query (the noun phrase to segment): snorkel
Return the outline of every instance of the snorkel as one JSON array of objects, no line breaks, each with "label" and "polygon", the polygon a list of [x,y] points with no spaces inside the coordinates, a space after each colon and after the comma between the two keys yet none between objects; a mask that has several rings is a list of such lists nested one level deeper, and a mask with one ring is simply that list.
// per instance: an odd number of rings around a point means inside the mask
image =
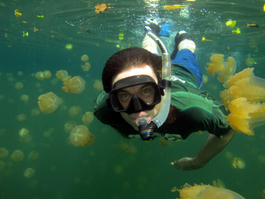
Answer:
[{"label": "snorkel", "polygon": [[164,87],[164,96],[161,97],[161,101],[159,113],[157,115],[149,124],[147,121],[147,117],[141,117],[137,119],[137,123],[142,140],[148,140],[152,139],[153,133],[158,128],[164,123],[168,115],[170,107],[171,93],[171,61],[170,56],[166,47],[162,41],[154,34],[151,32],[151,28],[148,26],[146,26],[147,34],[156,42],[159,47],[162,54],[162,83]]}]

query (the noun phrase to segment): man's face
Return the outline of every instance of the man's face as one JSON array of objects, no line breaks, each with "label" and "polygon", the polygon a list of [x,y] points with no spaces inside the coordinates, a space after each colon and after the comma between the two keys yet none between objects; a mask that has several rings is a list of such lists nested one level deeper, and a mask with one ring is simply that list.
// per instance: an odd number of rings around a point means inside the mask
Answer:
[{"label": "man's face", "polygon": [[[122,89],[118,94],[118,96],[119,100],[121,104],[125,109],[128,105],[130,100],[130,96],[135,95],[139,96],[143,100],[148,103],[152,103],[154,98],[154,92],[153,87],[147,84],[141,84]],[[121,115],[127,123],[129,123],[134,129],[138,131],[138,126],[136,120],[140,117],[146,116],[149,123],[158,113],[160,107],[160,103],[159,102],[152,110],[148,110],[130,114],[124,113],[126,112],[121,112]],[[150,66],[146,65],[142,65],[141,67],[134,67],[120,73],[116,76],[114,78],[112,82],[112,86],[118,81],[131,76],[140,75],[146,75],[151,76],[158,84],[158,80],[154,72]]]}]

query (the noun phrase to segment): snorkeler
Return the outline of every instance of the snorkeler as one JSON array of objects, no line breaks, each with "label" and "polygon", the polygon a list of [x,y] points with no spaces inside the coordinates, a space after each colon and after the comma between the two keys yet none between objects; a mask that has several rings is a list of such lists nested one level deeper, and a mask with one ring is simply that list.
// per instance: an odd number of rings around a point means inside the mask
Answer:
[{"label": "snorkeler", "polygon": [[[142,48],[138,47],[133,47],[119,51],[111,56],[107,61],[103,70],[102,79],[104,90],[95,100],[94,115],[103,123],[111,126],[125,138],[140,138],[144,140],[152,140],[162,135],[165,139],[174,141],[180,139],[186,139],[191,133],[201,131],[208,131],[210,134],[206,142],[199,152],[193,157],[185,157],[171,163],[175,168],[183,170],[189,170],[201,168],[224,148],[233,136],[235,131],[231,129],[227,121],[224,119],[227,114],[223,105],[217,101],[205,91],[201,90],[202,82],[202,74],[201,69],[197,62],[195,53],[196,47],[195,43],[192,38],[184,31],[180,31],[176,36],[174,50],[171,55],[172,62],[167,50],[163,43],[158,37],[163,31],[168,33],[168,26],[164,26],[166,29],[153,24],[147,24],[147,31],[142,44]],[[157,47],[159,47],[163,56],[158,56]],[[171,64],[173,68],[171,73]]]}]

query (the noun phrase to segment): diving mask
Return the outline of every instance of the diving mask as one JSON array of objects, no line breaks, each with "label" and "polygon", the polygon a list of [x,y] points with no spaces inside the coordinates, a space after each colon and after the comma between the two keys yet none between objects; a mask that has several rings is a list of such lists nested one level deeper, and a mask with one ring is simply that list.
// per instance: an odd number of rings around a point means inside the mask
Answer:
[{"label": "diving mask", "polygon": [[[118,81],[114,85],[112,90],[110,91],[108,101],[115,112],[125,112],[128,114],[154,109],[155,105],[161,102],[161,95],[164,95],[162,83],[160,82],[157,84],[153,78],[147,75],[137,75],[135,76],[131,76]],[[140,90],[136,93],[129,93],[127,88],[138,85],[142,85],[138,89]]]}]

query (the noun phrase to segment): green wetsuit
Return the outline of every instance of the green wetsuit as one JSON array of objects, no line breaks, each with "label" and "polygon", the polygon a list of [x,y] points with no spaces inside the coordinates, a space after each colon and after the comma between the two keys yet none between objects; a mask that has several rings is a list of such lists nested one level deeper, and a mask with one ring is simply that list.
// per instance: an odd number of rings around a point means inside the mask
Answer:
[{"label": "green wetsuit", "polygon": [[[171,106],[177,107],[178,113],[172,124],[166,121],[160,128],[159,127],[153,137],[162,135],[169,140],[186,139],[191,133],[199,131],[206,131],[219,137],[227,133],[231,129],[225,117],[227,114],[224,105],[217,101],[205,91],[200,90],[196,76],[185,67],[177,65],[173,67],[173,70],[171,78]],[[139,133],[123,119],[119,113],[113,111],[106,101],[108,94],[104,92],[102,92],[95,101],[94,114],[102,123],[110,125],[118,131],[124,138],[140,138]]]}]

